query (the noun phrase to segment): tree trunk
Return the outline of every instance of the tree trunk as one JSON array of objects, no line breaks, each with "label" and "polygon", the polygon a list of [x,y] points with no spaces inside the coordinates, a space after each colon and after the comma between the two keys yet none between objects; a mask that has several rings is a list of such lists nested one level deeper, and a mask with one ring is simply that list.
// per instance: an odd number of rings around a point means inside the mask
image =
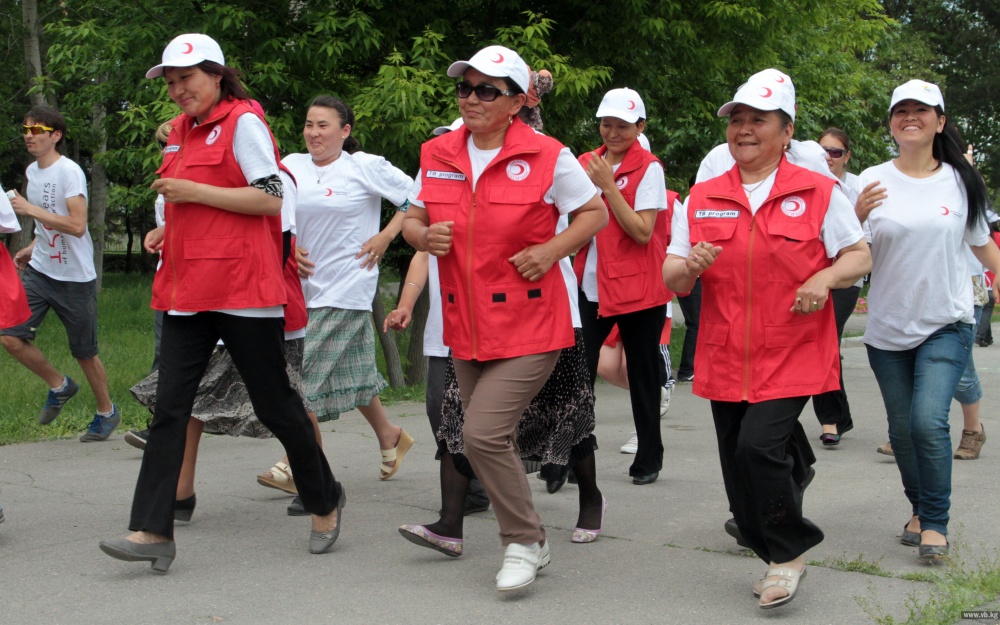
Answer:
[{"label": "tree trunk", "polygon": [[[94,262],[97,275],[96,282],[96,287],[99,292],[102,286],[103,270],[103,261],[105,242],[107,198],[107,177],[105,169],[100,160],[107,151],[107,137],[103,125],[106,114],[103,104],[95,103],[92,109],[92,126],[97,138],[97,149],[94,156],[91,172],[91,186],[90,199],[88,205],[88,225],[94,246]],[[104,82],[103,77],[99,82]]]},{"label": "tree trunk", "polygon": [[387,372],[389,377],[389,384],[394,388],[399,388],[405,385],[398,348],[393,337],[383,332],[382,328],[386,314],[381,298],[381,294],[377,290],[372,305],[372,314],[375,330],[379,338],[386,363]]},{"label": "tree trunk", "polygon": [[410,338],[408,350],[408,367],[406,373],[406,383],[410,386],[424,382],[427,376],[427,360],[423,352],[423,337],[429,310],[429,296],[426,287],[415,303],[413,308],[411,322],[409,326]]},{"label": "tree trunk", "polygon": [[[42,76],[40,41],[41,26],[38,16],[37,0],[22,0],[22,24],[26,77],[26,83],[29,89],[33,86],[37,79]],[[12,235],[10,242],[11,253],[15,254],[29,244],[34,237],[34,220],[20,215],[18,219],[22,229],[19,233]],[[32,106],[46,104],[45,93],[40,90],[29,93],[29,99]],[[27,190],[22,188],[19,192],[23,193]]]}]

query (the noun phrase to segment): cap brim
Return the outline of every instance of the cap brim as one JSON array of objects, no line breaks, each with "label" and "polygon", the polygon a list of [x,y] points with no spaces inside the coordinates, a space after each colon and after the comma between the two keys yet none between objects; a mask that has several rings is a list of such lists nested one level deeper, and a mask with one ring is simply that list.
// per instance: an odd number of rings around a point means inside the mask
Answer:
[{"label": "cap brim", "polygon": [[717,115],[719,117],[725,117],[729,116],[731,112],[737,105],[742,104],[761,111],[774,111],[781,110],[779,106],[777,106],[770,102],[761,99],[755,102],[738,100],[731,101],[724,105],[718,110]]},{"label": "cap brim", "polygon": [[173,60],[159,64],[147,71],[145,75],[147,79],[159,77],[163,75],[166,68],[171,67],[191,67],[199,64],[208,59],[195,57],[197,58],[186,58],[182,60]]},{"label": "cap brim", "polygon": [[613,117],[621,119],[629,123],[635,123],[640,119],[640,115],[631,110],[623,109],[603,107],[598,109],[597,113],[595,115],[596,118]]}]

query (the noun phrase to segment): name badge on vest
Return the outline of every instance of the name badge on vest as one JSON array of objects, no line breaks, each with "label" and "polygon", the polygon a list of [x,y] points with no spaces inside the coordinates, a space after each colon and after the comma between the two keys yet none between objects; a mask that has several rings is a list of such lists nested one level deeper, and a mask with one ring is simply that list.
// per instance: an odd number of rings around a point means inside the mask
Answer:
[{"label": "name badge on vest", "polygon": [[446,180],[465,181],[467,176],[459,172],[451,172],[443,171],[429,170],[425,173],[427,178],[442,179]]},{"label": "name badge on vest", "polygon": [[163,152],[166,153],[174,153],[179,151],[181,146],[179,145],[169,145],[164,148]]},{"label": "name badge on vest", "polygon": [[694,215],[696,219],[735,219],[739,217],[739,210],[696,210]]}]

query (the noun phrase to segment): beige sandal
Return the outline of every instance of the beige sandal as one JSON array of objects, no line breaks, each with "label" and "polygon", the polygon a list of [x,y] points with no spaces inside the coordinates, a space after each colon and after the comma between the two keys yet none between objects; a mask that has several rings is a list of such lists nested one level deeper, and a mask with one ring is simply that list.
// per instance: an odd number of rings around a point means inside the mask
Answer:
[{"label": "beige sandal", "polygon": [[770,609],[789,603],[794,599],[800,580],[806,573],[805,566],[801,571],[788,567],[769,568],[764,578],[757,583],[753,585],[753,592],[756,597],[761,597],[757,593],[758,589],[762,595],[767,588],[776,586],[785,588],[788,594],[765,603],[762,599],[759,603],[760,609]]},{"label": "beige sandal", "polygon": [[296,485],[295,485],[290,467],[284,462],[277,462],[271,469],[257,476],[257,483],[263,486],[277,489],[293,495],[298,493]]},{"label": "beige sandal", "polygon": [[[392,477],[398,470],[405,455],[414,443],[414,439],[400,427],[400,434],[396,445],[393,449],[380,450],[383,462],[380,466],[381,475],[380,480],[386,480]],[[390,466],[386,463],[395,461],[395,464]]]}]

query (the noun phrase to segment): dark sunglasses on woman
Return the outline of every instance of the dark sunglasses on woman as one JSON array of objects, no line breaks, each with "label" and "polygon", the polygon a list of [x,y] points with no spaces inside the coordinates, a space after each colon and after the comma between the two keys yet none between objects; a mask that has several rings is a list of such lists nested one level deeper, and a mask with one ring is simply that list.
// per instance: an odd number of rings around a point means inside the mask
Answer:
[{"label": "dark sunglasses on woman", "polygon": [[515,96],[515,92],[500,89],[490,84],[482,84],[474,86],[465,80],[456,84],[457,96],[462,99],[468,98],[474,92],[479,100],[485,102],[493,102],[499,95],[510,96]]},{"label": "dark sunglasses on woman", "polygon": [[844,156],[848,151],[844,149],[830,148],[823,148],[832,158],[840,158]]}]

